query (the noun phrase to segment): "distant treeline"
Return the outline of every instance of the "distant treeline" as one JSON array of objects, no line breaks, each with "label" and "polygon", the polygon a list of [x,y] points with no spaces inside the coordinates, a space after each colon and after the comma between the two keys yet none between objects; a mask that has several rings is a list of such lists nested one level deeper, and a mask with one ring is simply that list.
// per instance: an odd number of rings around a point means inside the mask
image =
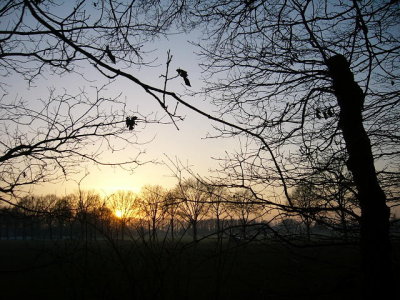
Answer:
[{"label": "distant treeline", "polygon": [[186,237],[196,240],[206,237],[224,239],[246,240],[272,238],[283,236],[302,236],[309,239],[313,236],[341,237],[346,239],[358,236],[358,224],[338,222],[326,223],[308,219],[267,214],[264,206],[253,201],[249,195],[236,193],[234,197],[229,198],[225,195],[207,192],[201,188],[186,189],[184,193],[173,190],[166,190],[159,186],[146,186],[140,194],[124,191],[117,192],[107,197],[102,197],[95,192],[82,191],[62,197],[54,195],[38,196],[31,195],[21,198],[13,205],[0,207],[0,240],[13,239],[76,239],[89,240],[142,238],[152,240],[164,238],[175,239]]}]

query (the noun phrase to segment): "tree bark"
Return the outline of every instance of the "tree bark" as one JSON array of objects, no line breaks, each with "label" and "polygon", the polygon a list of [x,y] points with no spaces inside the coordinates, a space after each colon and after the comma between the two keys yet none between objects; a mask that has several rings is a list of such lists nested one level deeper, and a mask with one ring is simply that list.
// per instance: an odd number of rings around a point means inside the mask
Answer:
[{"label": "tree bark", "polygon": [[339,126],[342,131],[349,157],[346,165],[352,174],[358,193],[358,198],[361,210],[360,235],[360,242],[362,258],[363,284],[363,296],[372,299],[380,299],[389,292],[394,289],[391,253],[391,246],[389,232],[390,209],[386,204],[386,197],[378,181],[374,164],[370,141],[363,125],[362,114],[364,99],[363,91],[355,81],[346,58],[341,55],[335,55],[329,59],[327,63],[330,75],[333,81],[333,86],[340,110]]},{"label": "tree bark", "polygon": [[152,219],[152,241],[155,242],[157,237],[157,231],[156,233],[157,228],[156,225],[157,227],[156,221],[157,221],[155,216],[153,216]]},{"label": "tree bark", "polygon": [[171,240],[174,241],[174,218],[172,215],[170,222],[171,236]]},{"label": "tree bark", "polygon": [[192,220],[191,224],[192,222],[193,237],[193,241],[197,241],[197,220]]}]

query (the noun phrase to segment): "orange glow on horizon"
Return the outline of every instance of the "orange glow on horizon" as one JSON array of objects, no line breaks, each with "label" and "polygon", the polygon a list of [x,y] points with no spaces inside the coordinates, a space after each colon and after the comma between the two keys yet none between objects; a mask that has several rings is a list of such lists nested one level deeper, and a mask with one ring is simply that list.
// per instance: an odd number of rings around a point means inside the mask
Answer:
[{"label": "orange glow on horizon", "polygon": [[117,218],[123,218],[124,214],[122,210],[117,209],[114,213]]}]

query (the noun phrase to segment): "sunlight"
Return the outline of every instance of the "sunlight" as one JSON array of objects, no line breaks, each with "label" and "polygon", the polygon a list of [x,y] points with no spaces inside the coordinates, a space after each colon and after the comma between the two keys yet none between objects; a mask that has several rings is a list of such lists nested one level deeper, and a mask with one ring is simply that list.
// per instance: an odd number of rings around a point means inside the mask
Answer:
[{"label": "sunlight", "polygon": [[124,214],[122,210],[118,209],[114,211],[114,213],[117,218],[122,218]]},{"label": "sunlight", "polygon": [[94,187],[95,189],[100,190],[105,194],[108,195],[110,195],[119,191],[130,191],[134,193],[139,193],[141,189],[141,187],[129,185],[116,185],[114,186],[104,185],[102,186],[98,186]]}]

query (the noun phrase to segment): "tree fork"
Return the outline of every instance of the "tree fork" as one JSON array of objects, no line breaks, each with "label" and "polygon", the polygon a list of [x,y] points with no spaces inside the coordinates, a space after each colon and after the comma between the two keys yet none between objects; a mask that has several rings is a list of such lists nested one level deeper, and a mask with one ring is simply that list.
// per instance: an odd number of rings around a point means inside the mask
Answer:
[{"label": "tree fork", "polygon": [[347,164],[348,168],[351,172],[358,191],[358,197],[361,209],[361,221],[360,244],[362,257],[363,281],[363,294],[374,299],[393,290],[393,278],[391,248],[389,229],[390,208],[386,204],[386,196],[379,184],[377,177],[371,148],[371,144],[363,125],[362,114],[364,99],[364,94],[360,86],[356,83],[348,62],[343,55],[336,55],[328,59],[327,64],[333,83],[334,92],[340,108],[339,126],[342,131],[349,157]]}]

